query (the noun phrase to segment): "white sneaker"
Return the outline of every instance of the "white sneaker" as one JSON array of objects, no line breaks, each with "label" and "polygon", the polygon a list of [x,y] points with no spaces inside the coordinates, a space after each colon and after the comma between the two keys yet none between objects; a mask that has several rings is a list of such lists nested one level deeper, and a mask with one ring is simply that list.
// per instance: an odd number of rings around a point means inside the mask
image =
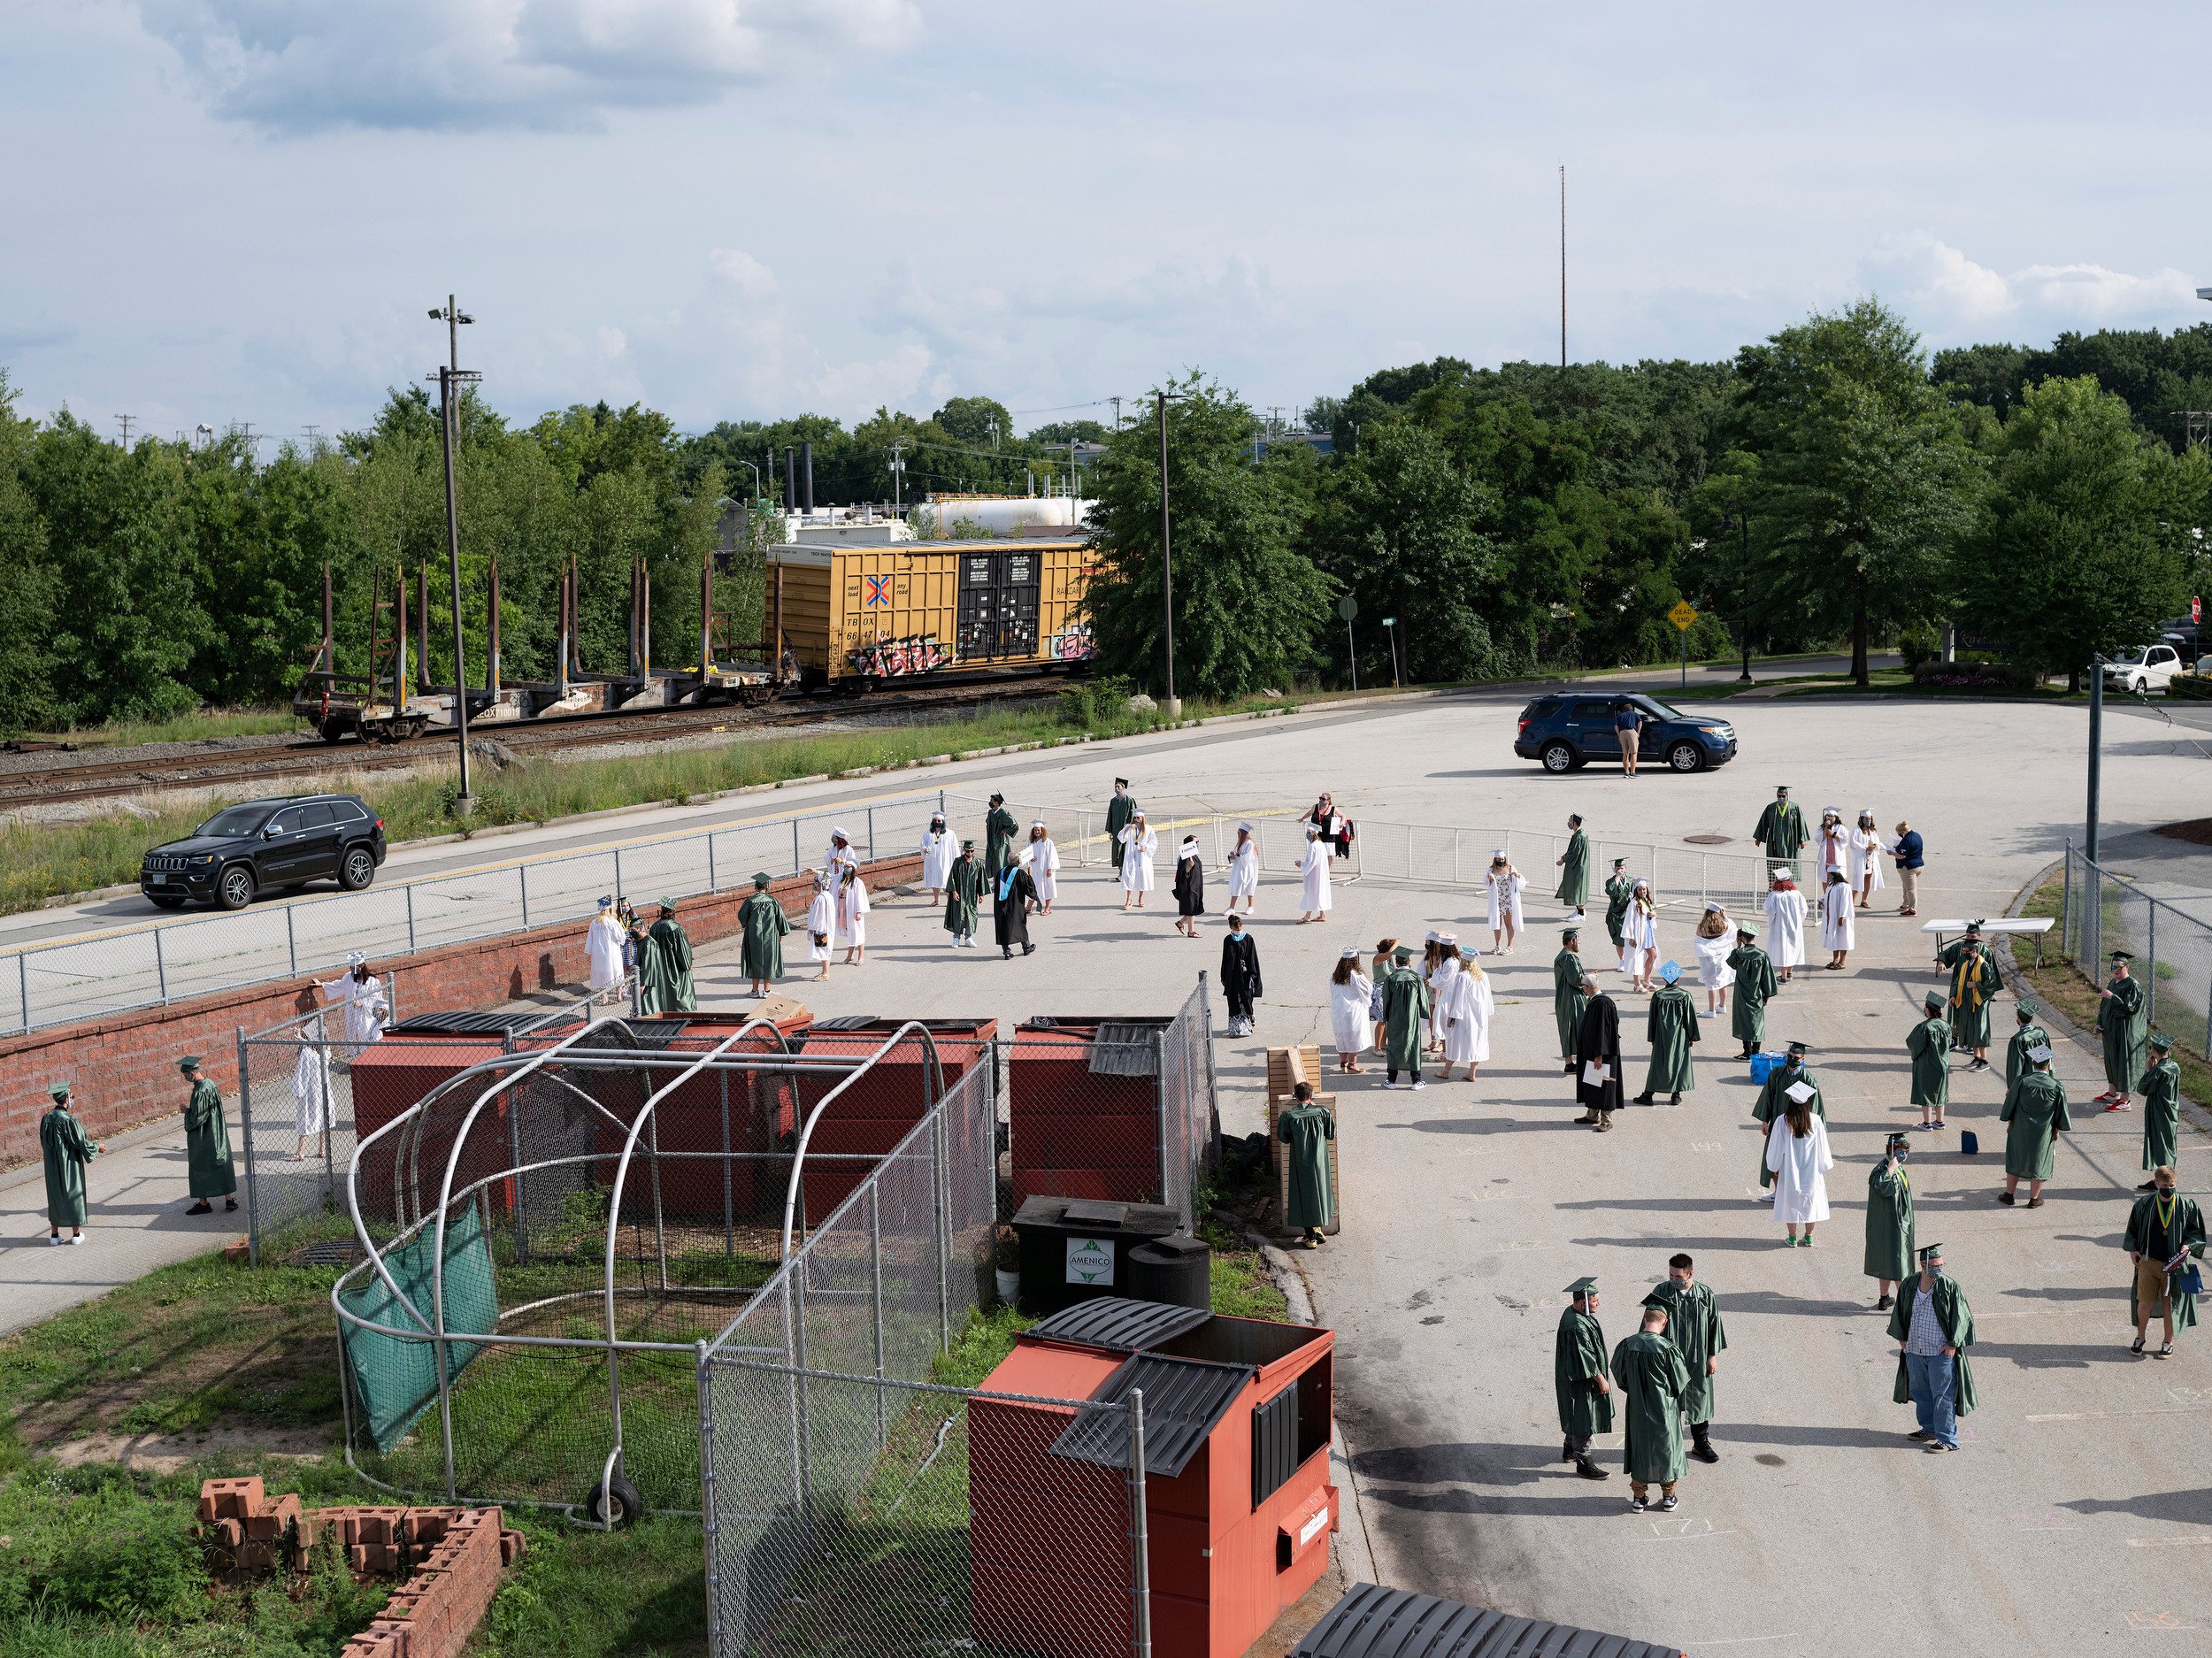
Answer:
[{"label": "white sneaker", "polygon": [[58,1246],[64,1244],[65,1240],[58,1235],[50,1235],[46,1241],[49,1246]]},{"label": "white sneaker", "polygon": [[1416,1090],[1425,1089],[1428,1085],[1425,1079],[1419,1079],[1412,1082],[1409,1086],[1411,1089]]},{"label": "white sneaker", "polygon": [[68,1244],[73,1246],[81,1245],[85,1240],[82,1232],[78,1232],[66,1240]]}]

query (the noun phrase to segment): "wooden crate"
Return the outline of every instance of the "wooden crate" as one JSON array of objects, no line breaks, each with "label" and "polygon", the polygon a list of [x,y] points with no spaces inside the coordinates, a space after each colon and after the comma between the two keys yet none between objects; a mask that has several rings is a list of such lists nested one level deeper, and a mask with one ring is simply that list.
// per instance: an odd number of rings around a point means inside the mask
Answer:
[{"label": "wooden crate", "polygon": [[[1267,1110],[1267,1130],[1274,1178],[1275,1217],[1279,1232],[1287,1226],[1288,1168],[1283,1143],[1274,1137],[1281,1113],[1291,1107],[1289,1099],[1270,1100]],[[1328,1140],[1327,1162],[1334,1212],[1332,1223],[1323,1230],[1327,1236],[1341,1232],[1342,1194],[1339,1165],[1341,1125],[1334,1094],[1316,1092],[1313,1103],[1325,1109],[1338,1126],[1338,1134]],[[1273,1067],[1273,1053],[1282,1050],[1271,1050],[1271,1074]]]}]

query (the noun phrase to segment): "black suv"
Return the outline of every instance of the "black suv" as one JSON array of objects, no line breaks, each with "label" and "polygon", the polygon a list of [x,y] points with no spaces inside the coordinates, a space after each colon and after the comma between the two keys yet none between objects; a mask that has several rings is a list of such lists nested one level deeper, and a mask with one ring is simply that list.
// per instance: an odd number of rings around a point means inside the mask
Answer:
[{"label": "black suv", "polygon": [[1639,763],[1659,761],[1678,772],[1692,772],[1724,764],[1736,756],[1738,743],[1732,724],[1718,717],[1685,712],[1644,693],[1587,692],[1545,695],[1525,706],[1519,718],[1513,749],[1518,756],[1540,760],[1547,771],[1557,773],[1576,770],[1593,760],[1621,760],[1621,751],[1615,719],[1624,704],[1633,704],[1642,716],[1637,756]]},{"label": "black suv", "polygon": [[249,905],[259,893],[292,891],[311,880],[334,878],[345,891],[369,887],[388,851],[383,823],[359,797],[348,794],[317,794],[273,798],[227,807],[198,827],[191,836],[154,848],[142,856],[140,889],[158,909],[176,910],[190,900],[235,910]]}]

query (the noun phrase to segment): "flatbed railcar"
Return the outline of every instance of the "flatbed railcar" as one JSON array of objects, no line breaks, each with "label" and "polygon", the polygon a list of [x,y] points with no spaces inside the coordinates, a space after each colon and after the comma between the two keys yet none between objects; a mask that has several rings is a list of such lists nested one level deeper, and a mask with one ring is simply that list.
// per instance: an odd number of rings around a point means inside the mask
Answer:
[{"label": "flatbed railcar", "polygon": [[787,687],[857,691],[890,681],[942,680],[1025,668],[1061,672],[1083,667],[1094,652],[1092,633],[1082,607],[1094,553],[1087,539],[1067,536],[842,546],[787,543],[767,549],[763,651]]}]

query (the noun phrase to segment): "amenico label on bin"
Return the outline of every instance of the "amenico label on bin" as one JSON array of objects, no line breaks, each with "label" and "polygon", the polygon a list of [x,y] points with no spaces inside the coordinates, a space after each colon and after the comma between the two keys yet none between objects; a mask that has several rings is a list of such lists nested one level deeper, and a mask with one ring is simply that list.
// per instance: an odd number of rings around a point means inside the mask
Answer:
[{"label": "amenico label on bin", "polygon": [[1077,1285],[1091,1285],[1112,1282],[1114,1273],[1116,1244],[1110,1240],[1069,1238],[1066,1242],[1066,1283]]}]

